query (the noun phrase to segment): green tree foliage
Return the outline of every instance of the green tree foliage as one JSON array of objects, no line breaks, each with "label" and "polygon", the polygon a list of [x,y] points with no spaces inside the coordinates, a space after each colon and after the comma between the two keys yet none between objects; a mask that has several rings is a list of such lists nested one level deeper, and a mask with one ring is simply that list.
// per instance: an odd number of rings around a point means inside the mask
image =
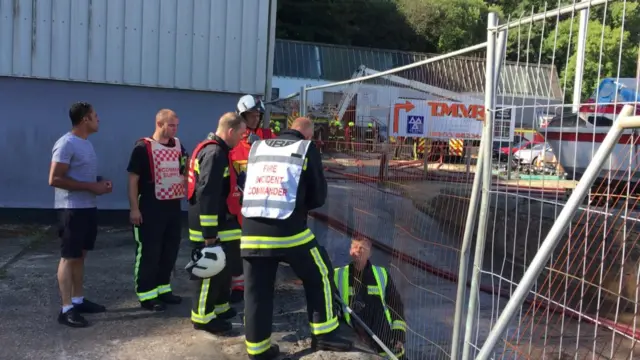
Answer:
[{"label": "green tree foliage", "polygon": [[[277,34],[278,38],[344,45],[405,50],[420,52],[443,53],[486,41],[486,18],[489,11],[497,11],[502,23],[572,3],[566,0],[548,4],[541,0],[278,0],[278,15]],[[606,7],[600,6],[590,10],[585,55],[583,90],[583,98],[589,97],[600,79],[613,76],[634,77],[637,65],[638,47],[640,40],[640,6],[637,1],[612,1]],[[577,57],[576,52],[579,18],[577,14],[511,29],[508,38],[507,59],[521,62],[555,64],[559,72],[561,85],[566,82],[566,99],[571,97]]]}]

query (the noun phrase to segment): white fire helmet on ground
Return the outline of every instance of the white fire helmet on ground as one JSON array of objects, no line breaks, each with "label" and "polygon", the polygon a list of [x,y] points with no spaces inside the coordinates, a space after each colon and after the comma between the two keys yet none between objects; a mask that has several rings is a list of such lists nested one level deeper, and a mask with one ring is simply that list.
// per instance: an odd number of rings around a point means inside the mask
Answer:
[{"label": "white fire helmet on ground", "polygon": [[192,251],[191,260],[185,268],[189,273],[197,277],[204,279],[210,278],[220,273],[226,265],[226,256],[220,245],[210,245],[200,249],[195,249]]}]

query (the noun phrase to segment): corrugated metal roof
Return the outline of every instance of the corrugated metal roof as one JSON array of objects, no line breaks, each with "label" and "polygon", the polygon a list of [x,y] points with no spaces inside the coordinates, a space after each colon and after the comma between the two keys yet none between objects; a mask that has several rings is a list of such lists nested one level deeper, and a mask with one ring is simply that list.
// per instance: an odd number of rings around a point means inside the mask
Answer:
[{"label": "corrugated metal roof", "polygon": [[[275,46],[274,76],[301,78],[318,80],[335,81],[349,79],[361,64],[375,70],[383,71],[406,65],[432,57],[437,54],[416,53],[388,50],[373,49],[283,40],[278,39]],[[485,54],[481,52],[475,57],[456,57],[432,63],[406,71],[397,73],[396,75],[453,91],[473,93],[484,93]],[[500,86],[498,90],[500,94],[543,98],[562,99],[562,93],[555,65],[515,63],[507,62],[502,68]]]},{"label": "corrugated metal roof", "polygon": [[226,92],[262,94],[265,87],[269,2],[261,0],[222,0],[200,1],[166,0],[58,0],[54,1],[12,0],[0,0],[0,76],[32,77],[37,78]]}]

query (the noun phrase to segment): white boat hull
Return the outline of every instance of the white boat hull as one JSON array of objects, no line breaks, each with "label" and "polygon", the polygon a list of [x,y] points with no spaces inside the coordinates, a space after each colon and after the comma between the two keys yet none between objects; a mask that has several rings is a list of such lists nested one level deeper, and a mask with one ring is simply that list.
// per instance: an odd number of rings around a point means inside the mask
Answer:
[{"label": "white boat hull", "polygon": [[[565,170],[568,178],[577,180],[581,178],[610,128],[582,128],[578,130],[574,128],[547,127],[539,130],[552,148],[558,160]],[[639,165],[638,152],[640,148],[639,135],[631,136],[632,132],[627,130],[616,146],[600,171],[599,178],[607,178],[624,181],[638,181],[640,174],[637,170]]]}]

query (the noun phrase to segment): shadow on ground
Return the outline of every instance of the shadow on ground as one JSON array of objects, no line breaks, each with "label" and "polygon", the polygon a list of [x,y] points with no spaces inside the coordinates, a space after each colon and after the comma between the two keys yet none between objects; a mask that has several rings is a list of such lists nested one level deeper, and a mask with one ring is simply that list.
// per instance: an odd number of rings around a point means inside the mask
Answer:
[{"label": "shadow on ground", "polygon": [[[186,275],[182,269],[187,262],[189,250],[185,240],[177,265],[173,284],[175,293],[186,296],[184,303],[161,314],[153,314],[140,309],[133,291],[134,244],[129,229],[110,228],[101,230],[96,250],[90,253],[86,269],[86,297],[108,306],[108,313],[87,316],[92,326],[85,329],[71,329],[57,325],[56,316],[59,310],[59,299],[55,274],[58,261],[58,240],[51,235],[39,241],[37,246],[26,251],[4,268],[0,281],[0,359],[12,360],[27,359],[102,359],[135,360],[186,359],[229,360],[246,359],[241,314],[234,321],[234,335],[229,337],[218,337],[194,331],[189,320],[190,306],[190,289]],[[274,321],[273,341],[278,342],[285,353],[280,359],[363,359],[378,358],[369,354],[355,352],[342,354],[325,352],[309,353],[309,336],[304,292],[287,267],[283,266],[279,272]],[[0,249],[11,241],[2,241]]]}]

